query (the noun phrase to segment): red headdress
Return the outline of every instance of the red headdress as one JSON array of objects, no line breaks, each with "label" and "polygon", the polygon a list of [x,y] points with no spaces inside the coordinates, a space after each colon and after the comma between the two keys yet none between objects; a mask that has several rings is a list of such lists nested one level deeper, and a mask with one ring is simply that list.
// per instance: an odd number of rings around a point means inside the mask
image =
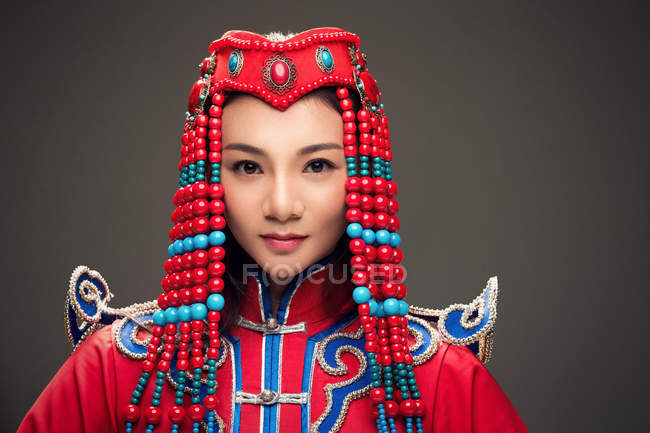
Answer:
[{"label": "red headdress", "polygon": [[[413,359],[407,343],[407,304],[403,299],[406,293],[399,234],[398,204],[395,198],[397,188],[391,177],[392,155],[388,122],[376,83],[368,71],[365,55],[360,51],[358,35],[336,28],[315,28],[281,41],[272,41],[258,34],[242,31],[230,31],[209,46],[210,55],[200,65],[200,77],[191,89],[182,141],[179,188],[174,197],[173,226],[170,232],[169,258],[164,267],[166,274],[162,281],[163,294],[158,299],[159,310],[153,316],[154,326],[141,378],[126,409],[127,431],[138,421],[147,423],[149,431],[153,431],[161,416],[170,416],[176,432],[185,416],[189,416],[197,430],[201,421],[206,420],[209,432],[215,431],[215,380],[208,381],[207,396],[201,400],[196,388],[189,411],[183,409],[183,393],[177,394],[176,404],[168,414],[161,414],[158,398],[172,361],[179,372],[179,385],[198,386],[201,372],[206,362],[208,371],[214,373],[219,355],[219,323],[225,300],[221,293],[224,287],[225,227],[223,189],[220,182],[222,107],[227,91],[247,92],[283,111],[312,90],[327,86],[336,87],[344,126],[344,149],[348,171],[346,204],[347,234],[350,238],[353,293],[365,334],[365,347],[373,378],[370,397],[377,405],[377,424],[379,431],[394,432],[397,417],[405,417],[407,431],[420,431],[424,408],[412,370]],[[140,402],[141,391],[150,379],[155,379],[157,389],[151,402]],[[355,112],[349,92],[357,93],[363,107]],[[412,377],[400,386],[390,378]],[[202,340],[206,327],[209,339]]]}]

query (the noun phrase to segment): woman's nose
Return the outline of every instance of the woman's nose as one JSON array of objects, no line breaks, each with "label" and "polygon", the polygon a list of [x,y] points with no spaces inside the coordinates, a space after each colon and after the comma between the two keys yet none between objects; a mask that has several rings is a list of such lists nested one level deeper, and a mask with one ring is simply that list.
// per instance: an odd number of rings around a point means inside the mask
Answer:
[{"label": "woman's nose", "polygon": [[268,195],[264,200],[263,213],[266,218],[272,218],[282,222],[286,221],[292,218],[300,218],[304,211],[304,206],[300,197],[299,184],[289,179],[285,176],[278,176],[273,180],[273,184]]}]

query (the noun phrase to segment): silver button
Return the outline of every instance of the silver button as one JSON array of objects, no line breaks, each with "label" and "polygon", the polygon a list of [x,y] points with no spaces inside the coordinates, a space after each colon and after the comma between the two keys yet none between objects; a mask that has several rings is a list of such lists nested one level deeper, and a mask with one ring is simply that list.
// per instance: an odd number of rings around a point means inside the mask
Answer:
[{"label": "silver button", "polygon": [[268,389],[264,389],[260,394],[260,398],[261,398],[263,402],[268,403],[274,400],[275,396],[276,393],[273,391]]},{"label": "silver button", "polygon": [[266,328],[270,330],[274,330],[278,328],[279,326],[277,319],[270,317],[272,318],[268,318],[265,323]]}]

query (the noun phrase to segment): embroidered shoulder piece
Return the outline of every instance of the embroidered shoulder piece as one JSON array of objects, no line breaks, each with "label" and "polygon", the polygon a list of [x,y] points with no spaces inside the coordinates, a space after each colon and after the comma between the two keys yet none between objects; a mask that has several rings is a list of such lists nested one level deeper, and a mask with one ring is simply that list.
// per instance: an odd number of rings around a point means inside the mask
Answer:
[{"label": "embroidered shoulder piece", "polygon": [[[125,317],[115,328],[117,345],[124,354],[135,359],[141,355],[141,349],[146,353],[146,343],[135,338],[139,326],[147,328],[147,323],[151,322],[153,313],[158,309],[156,301],[152,301],[140,304],[136,303],[124,308],[109,308],[108,303],[113,297],[105,280],[100,273],[85,266],[77,266],[71,274],[65,305],[65,327],[68,338],[73,347],[73,351],[94,332],[111,323],[120,317]],[[124,337],[128,334],[128,338]]]},{"label": "embroidered shoulder piece", "polygon": [[444,340],[451,344],[467,346],[483,363],[488,362],[491,356],[494,333],[493,329],[497,314],[498,281],[496,276],[490,278],[481,294],[468,304],[453,304],[442,310],[425,308],[411,305],[409,309],[409,314],[437,323],[437,328]]}]

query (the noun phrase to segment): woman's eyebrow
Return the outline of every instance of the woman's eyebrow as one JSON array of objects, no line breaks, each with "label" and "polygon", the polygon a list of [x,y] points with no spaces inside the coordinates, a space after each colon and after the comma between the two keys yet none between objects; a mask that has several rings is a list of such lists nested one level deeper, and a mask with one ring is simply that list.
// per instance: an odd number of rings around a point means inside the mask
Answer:
[{"label": "woman's eyebrow", "polygon": [[[223,150],[238,150],[261,156],[267,156],[266,151],[261,148],[249,144],[243,143],[231,143],[223,147]],[[341,145],[334,143],[317,143],[302,148],[296,153],[299,155],[304,155],[312,153],[319,151],[333,149],[344,149]]]},{"label": "woman's eyebrow", "polygon": [[319,151],[333,149],[344,149],[341,145],[334,143],[319,143],[304,147],[297,152],[298,155],[304,155],[312,153]]}]

